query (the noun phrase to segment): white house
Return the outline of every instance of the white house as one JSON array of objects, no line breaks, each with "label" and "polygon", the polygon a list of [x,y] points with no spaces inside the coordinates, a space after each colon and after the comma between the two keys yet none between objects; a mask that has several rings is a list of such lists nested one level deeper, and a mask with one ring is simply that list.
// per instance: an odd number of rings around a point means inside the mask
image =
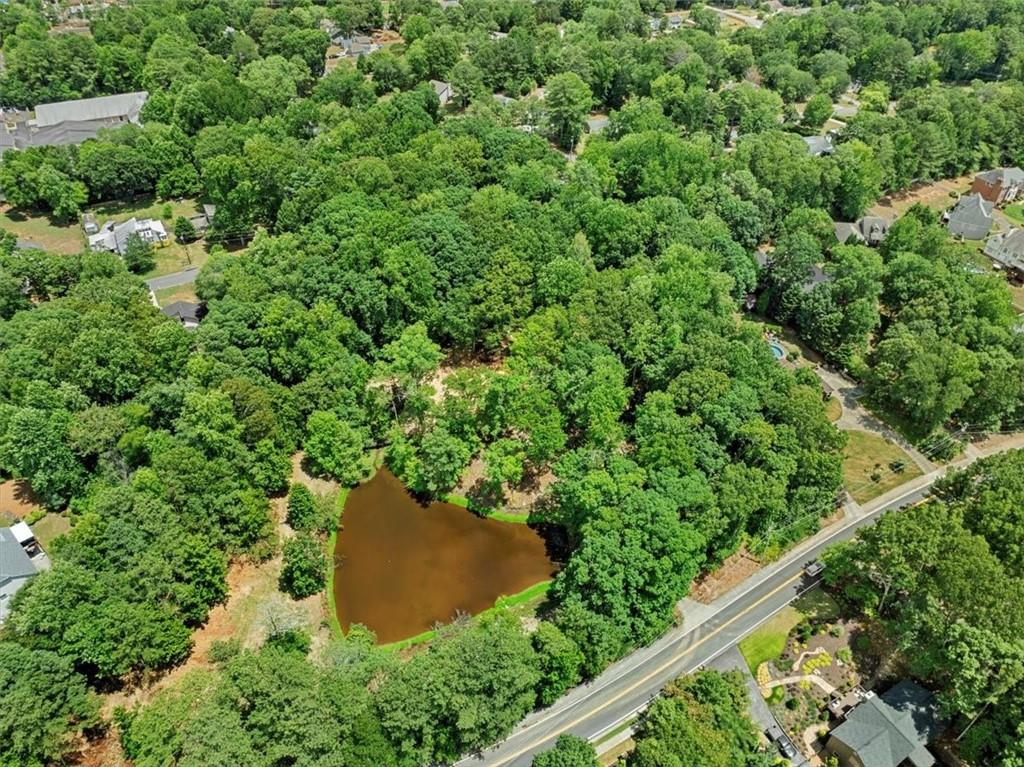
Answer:
[{"label": "white house", "polygon": [[128,239],[132,234],[137,234],[143,241],[155,246],[162,246],[168,242],[168,235],[162,222],[158,219],[137,219],[133,217],[119,224],[109,220],[102,226],[97,233],[90,235],[88,239],[90,249],[94,251],[106,251],[124,255]]}]

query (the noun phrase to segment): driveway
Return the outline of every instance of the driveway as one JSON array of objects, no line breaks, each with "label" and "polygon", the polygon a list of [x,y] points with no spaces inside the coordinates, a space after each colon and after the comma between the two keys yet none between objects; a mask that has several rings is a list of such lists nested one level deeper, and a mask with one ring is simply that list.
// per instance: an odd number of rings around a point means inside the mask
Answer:
[{"label": "driveway", "polygon": [[[708,663],[706,667],[725,672],[733,670],[739,670],[743,675],[748,691],[750,703],[749,714],[755,725],[762,733],[770,727],[776,725],[781,726],[771,712],[759,689],[756,681],[750,672],[745,660],[735,643]],[[805,767],[809,763],[801,753],[793,763],[797,767]],[[794,743],[798,742],[790,732],[789,734]]]},{"label": "driveway", "polygon": [[873,433],[894,443],[906,451],[922,473],[927,474],[935,469],[936,465],[925,455],[900,435],[863,407],[858,400],[864,394],[856,383],[842,374],[818,365],[813,369],[819,378],[832,389],[842,405],[842,414],[834,425],[843,430],[859,430]]},{"label": "driveway", "polygon": [[153,291],[189,284],[193,283],[200,269],[199,267],[190,267],[178,272],[166,275],[156,277],[146,280],[146,285]]}]

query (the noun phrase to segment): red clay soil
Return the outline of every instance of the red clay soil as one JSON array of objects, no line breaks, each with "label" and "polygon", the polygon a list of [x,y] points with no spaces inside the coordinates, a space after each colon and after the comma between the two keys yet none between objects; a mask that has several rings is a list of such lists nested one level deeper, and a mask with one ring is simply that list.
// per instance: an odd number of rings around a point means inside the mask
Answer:
[{"label": "red clay soil", "polygon": [[34,493],[26,480],[20,479],[16,480],[9,480],[0,484],[0,512],[9,512],[19,519],[23,519],[31,513],[41,507],[41,503]]},{"label": "red clay soil", "polygon": [[741,548],[737,552],[725,559],[719,568],[712,572],[703,575],[695,581],[691,589],[690,598],[702,604],[709,604],[745,580],[762,567],[762,563],[745,549]]}]

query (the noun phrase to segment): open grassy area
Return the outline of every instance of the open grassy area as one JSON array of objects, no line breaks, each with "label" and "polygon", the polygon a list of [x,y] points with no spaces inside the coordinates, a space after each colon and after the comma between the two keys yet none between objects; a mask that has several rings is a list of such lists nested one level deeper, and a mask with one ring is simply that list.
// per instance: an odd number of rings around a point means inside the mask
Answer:
[{"label": "open grassy area", "polygon": [[802,613],[793,606],[787,606],[763,624],[751,634],[739,642],[738,646],[752,674],[756,677],[758,668],[762,663],[778,659],[785,649],[787,638],[791,630],[800,623],[803,617]]},{"label": "open grassy area", "polygon": [[0,213],[0,227],[11,232],[20,240],[28,241],[54,253],[73,254],[81,252],[85,246],[84,232],[78,224],[64,225],[55,225],[47,216],[40,214],[31,214],[6,207]]},{"label": "open grassy area", "polygon": [[188,284],[155,291],[155,294],[158,304],[163,307],[175,301],[197,301],[194,284]]},{"label": "open grassy area", "polygon": [[826,592],[820,588],[814,588],[805,593],[794,602],[796,609],[804,616],[810,620],[818,622],[835,621],[841,613],[838,603]]},{"label": "open grassy area", "polygon": [[792,630],[805,619],[815,622],[822,622],[834,620],[840,615],[839,605],[830,596],[819,588],[814,588],[809,591],[764,623],[747,637],[739,642],[738,646],[752,673],[756,678],[758,668],[762,663],[776,660],[781,657],[786,647],[787,638]]},{"label": "open grassy area", "polygon": [[843,468],[844,486],[857,503],[864,503],[922,474],[920,470],[903,449],[879,436],[865,431],[852,430],[848,432],[848,441],[844,451]]},{"label": "open grassy area", "polygon": [[1019,203],[1017,204],[1007,206],[1004,210],[1005,215],[1013,222],[1024,227],[1024,204]]},{"label": "open grassy area", "polygon": [[32,526],[32,531],[44,549],[48,549],[53,540],[70,529],[70,523],[67,517],[61,515],[53,512],[49,512],[40,520]]},{"label": "open grassy area", "polygon": [[842,405],[837,397],[833,396],[826,403],[826,415],[830,422],[835,422],[842,416]]}]

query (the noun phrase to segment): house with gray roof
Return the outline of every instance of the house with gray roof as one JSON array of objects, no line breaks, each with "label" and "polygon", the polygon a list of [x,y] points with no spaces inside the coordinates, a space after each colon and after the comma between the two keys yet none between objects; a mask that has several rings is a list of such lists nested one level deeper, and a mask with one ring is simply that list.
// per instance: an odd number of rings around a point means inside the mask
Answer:
[{"label": "house with gray roof", "polygon": [[440,106],[446,106],[451,100],[453,96],[453,92],[451,84],[446,82],[435,80],[430,80],[430,83],[439,100]]},{"label": "house with gray roof", "polygon": [[926,746],[944,731],[948,723],[942,715],[939,703],[931,692],[911,681],[902,681],[880,696],[870,693],[866,694],[864,701],[849,711],[844,721],[830,733],[827,749],[838,758],[842,767],[930,767],[937,762]]},{"label": "house with gray roof", "polygon": [[1014,228],[1007,232],[991,236],[987,241],[983,253],[1006,268],[1024,273],[1024,229]]},{"label": "house with gray roof", "polygon": [[831,135],[824,136],[804,136],[803,140],[812,156],[832,155],[834,151],[834,147]]},{"label": "house with gray roof", "polygon": [[1017,167],[1004,167],[986,171],[976,175],[970,191],[979,194],[986,200],[998,206],[1012,202],[1019,197],[1024,196],[1024,171]]},{"label": "house with gray roof", "polygon": [[873,246],[877,246],[883,241],[889,230],[891,222],[884,218],[877,216],[865,216],[855,222],[834,222],[834,229],[837,241],[841,243],[847,243],[851,237],[858,242]]},{"label": "house with gray roof", "polygon": [[983,240],[988,234],[993,224],[993,214],[994,204],[985,200],[980,194],[975,193],[961,197],[954,208],[946,214],[947,225],[951,234],[967,240]]},{"label": "house with gray roof", "polygon": [[186,329],[191,330],[197,328],[205,312],[205,307],[203,304],[189,301],[175,301],[161,308],[161,312],[166,316],[179,321]]},{"label": "house with gray roof", "polygon": [[595,115],[588,118],[586,122],[588,132],[592,134],[597,134],[602,132],[609,124],[609,119],[607,116]]},{"label": "house with gray roof", "polygon": [[28,525],[23,522],[19,522],[7,528],[0,528],[0,625],[4,622],[9,612],[11,601],[16,593],[41,570],[49,568],[49,561],[36,541]]}]

